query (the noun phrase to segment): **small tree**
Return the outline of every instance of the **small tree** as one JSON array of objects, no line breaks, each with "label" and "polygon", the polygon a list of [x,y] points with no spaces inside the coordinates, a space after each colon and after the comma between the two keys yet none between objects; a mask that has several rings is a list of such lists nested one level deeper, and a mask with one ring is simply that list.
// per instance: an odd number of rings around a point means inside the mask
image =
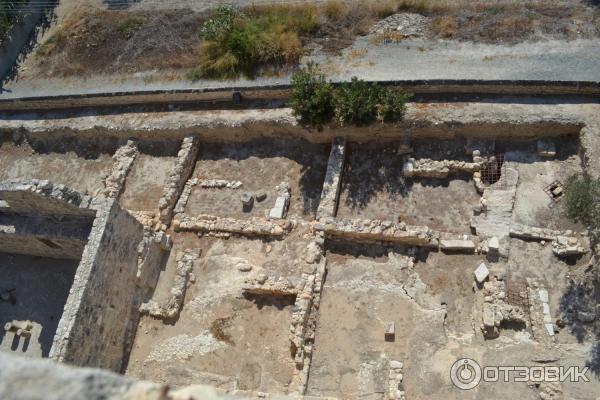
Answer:
[{"label": "small tree", "polygon": [[589,228],[593,238],[596,240],[600,239],[600,182],[587,176],[581,176],[573,175],[567,181],[565,187],[565,209],[567,216],[576,222],[580,222],[584,224]]},{"label": "small tree", "polygon": [[331,121],[334,115],[333,98],[333,88],[331,84],[327,82],[324,75],[320,73],[318,67],[314,64],[310,64],[293,75],[292,80],[292,91],[290,99],[290,104],[296,117],[299,121],[301,125],[320,128]]}]

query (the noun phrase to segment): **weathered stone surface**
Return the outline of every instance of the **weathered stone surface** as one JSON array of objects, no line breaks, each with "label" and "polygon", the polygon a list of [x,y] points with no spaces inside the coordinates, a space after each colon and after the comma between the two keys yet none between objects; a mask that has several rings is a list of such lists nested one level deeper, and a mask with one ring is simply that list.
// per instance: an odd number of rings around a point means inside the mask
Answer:
[{"label": "weathered stone surface", "polygon": [[468,252],[474,251],[476,247],[475,243],[471,240],[447,239],[441,239],[440,242],[440,247],[442,250],[453,251],[470,251]]},{"label": "weathered stone surface", "polygon": [[482,283],[488,278],[490,273],[485,263],[482,262],[477,268],[474,272],[475,278],[478,283]]},{"label": "weathered stone surface", "polygon": [[321,194],[321,198],[317,212],[317,219],[329,217],[335,217],[337,212],[337,205],[339,198],[341,182],[341,176],[344,166],[346,150],[346,142],[344,138],[336,138],[332,141],[332,145],[329,157],[326,174]]}]

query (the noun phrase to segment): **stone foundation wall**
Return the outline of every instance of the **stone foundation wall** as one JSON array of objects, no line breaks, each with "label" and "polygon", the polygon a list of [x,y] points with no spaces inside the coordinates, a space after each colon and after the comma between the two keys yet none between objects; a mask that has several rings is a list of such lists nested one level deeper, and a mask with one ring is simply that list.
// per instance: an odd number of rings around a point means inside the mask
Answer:
[{"label": "stone foundation wall", "polygon": [[246,220],[239,220],[231,218],[225,218],[209,215],[199,215],[195,217],[191,217],[184,215],[178,215],[178,219],[174,219],[172,226],[175,231],[189,231],[201,233],[207,233],[237,234],[245,236],[282,236],[291,231],[294,226],[294,221],[286,220],[269,220],[258,218],[253,218]]},{"label": "stone foundation wall", "polygon": [[159,202],[159,217],[161,222],[166,225],[170,224],[174,209],[187,181],[192,173],[199,150],[199,140],[194,136],[190,136],[183,139],[182,145],[177,157],[176,165],[169,175],[162,197]]}]

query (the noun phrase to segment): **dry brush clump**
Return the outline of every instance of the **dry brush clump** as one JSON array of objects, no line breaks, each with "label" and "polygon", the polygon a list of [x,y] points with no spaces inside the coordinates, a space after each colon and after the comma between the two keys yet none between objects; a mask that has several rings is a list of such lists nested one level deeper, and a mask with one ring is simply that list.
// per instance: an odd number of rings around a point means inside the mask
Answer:
[{"label": "dry brush clump", "polygon": [[40,45],[36,54],[39,72],[45,76],[88,75],[92,73],[107,73],[130,72],[158,69],[170,69],[191,68],[195,66],[200,55],[200,41],[194,32],[204,19],[204,15],[186,10],[172,10],[156,12],[141,12],[98,10],[85,10],[71,15],[57,28],[53,34]]}]

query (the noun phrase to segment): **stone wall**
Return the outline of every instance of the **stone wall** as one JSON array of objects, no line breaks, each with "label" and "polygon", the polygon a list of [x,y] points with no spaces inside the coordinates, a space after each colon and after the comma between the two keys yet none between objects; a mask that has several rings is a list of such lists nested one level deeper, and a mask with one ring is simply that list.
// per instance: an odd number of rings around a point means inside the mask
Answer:
[{"label": "stone wall", "polygon": [[89,207],[97,210],[97,215],[79,266],[56,333],[50,357],[58,361],[83,366],[91,366],[105,368],[117,371],[121,371],[123,358],[129,352],[127,336],[139,320],[139,297],[137,293],[138,245],[143,236],[143,228],[133,217],[119,207],[114,199],[93,199]]},{"label": "stone wall", "polygon": [[294,227],[295,221],[283,220],[268,220],[260,218],[253,218],[246,220],[239,220],[231,218],[224,218],[211,215],[199,215],[195,217],[189,217],[185,215],[179,215],[177,219],[173,220],[173,229],[176,231],[189,231],[207,234],[212,233],[219,233],[227,235],[232,234],[237,234],[245,236],[273,236],[280,237],[291,231]]},{"label": "stone wall", "polygon": [[114,163],[110,172],[104,180],[105,189],[103,194],[107,197],[118,198],[122,191],[123,190],[126,178],[138,154],[138,151],[134,141],[128,140],[126,144],[120,147],[115,153],[113,157]]},{"label": "stone wall", "polygon": [[199,149],[199,140],[194,136],[189,136],[183,139],[182,145],[177,157],[176,165],[169,175],[162,197],[159,202],[159,208],[160,220],[164,225],[169,225],[173,214],[173,210],[176,205],[185,185],[193,171],[198,153]]}]

